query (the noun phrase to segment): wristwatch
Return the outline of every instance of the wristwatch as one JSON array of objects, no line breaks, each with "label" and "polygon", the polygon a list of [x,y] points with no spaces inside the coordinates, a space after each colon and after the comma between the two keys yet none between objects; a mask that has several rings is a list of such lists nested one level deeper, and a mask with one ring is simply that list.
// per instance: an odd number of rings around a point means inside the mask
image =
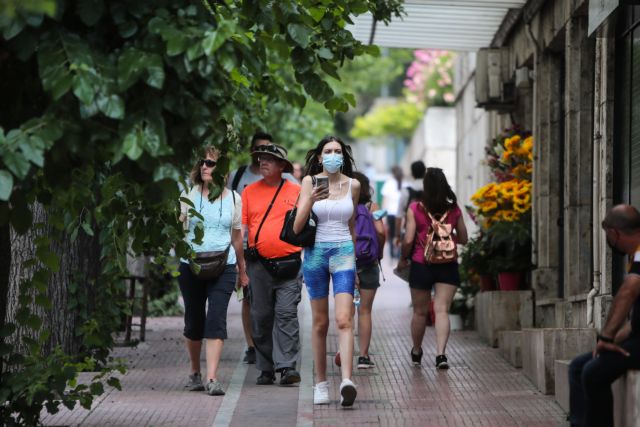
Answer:
[{"label": "wristwatch", "polygon": [[599,334],[597,334],[597,341],[602,341],[608,343],[614,343],[614,339],[609,337],[604,336]]}]

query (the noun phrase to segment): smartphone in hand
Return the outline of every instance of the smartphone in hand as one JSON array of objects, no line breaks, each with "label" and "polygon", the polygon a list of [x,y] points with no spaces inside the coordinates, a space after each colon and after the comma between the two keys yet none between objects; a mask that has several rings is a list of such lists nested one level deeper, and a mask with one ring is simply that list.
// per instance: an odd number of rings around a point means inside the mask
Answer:
[{"label": "smartphone in hand", "polygon": [[316,187],[321,188],[326,188],[328,189],[329,184],[328,179],[330,178],[323,176],[321,176],[316,178]]}]

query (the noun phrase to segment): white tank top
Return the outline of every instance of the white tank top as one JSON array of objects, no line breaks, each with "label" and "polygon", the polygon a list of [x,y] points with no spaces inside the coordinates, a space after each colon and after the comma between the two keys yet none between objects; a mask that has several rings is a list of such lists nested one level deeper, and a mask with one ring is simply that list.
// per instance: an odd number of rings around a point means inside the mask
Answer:
[{"label": "white tank top", "polygon": [[338,242],[351,241],[352,237],[349,228],[349,221],[353,213],[353,203],[351,191],[351,187],[352,179],[350,179],[348,191],[344,197],[340,199],[334,200],[327,199],[316,202],[313,206],[313,212],[318,216],[318,221],[315,242]]}]

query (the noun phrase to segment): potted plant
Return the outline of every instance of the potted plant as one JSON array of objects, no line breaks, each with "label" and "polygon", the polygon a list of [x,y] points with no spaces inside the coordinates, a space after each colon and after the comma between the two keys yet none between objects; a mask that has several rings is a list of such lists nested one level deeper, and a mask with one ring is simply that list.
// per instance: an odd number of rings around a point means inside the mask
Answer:
[{"label": "potted plant", "polygon": [[501,290],[516,290],[521,288],[521,284],[524,277],[524,272],[528,271],[531,267],[531,239],[530,220],[524,218],[520,221],[500,221],[495,223],[490,226],[487,232],[489,238],[493,260],[495,266],[498,274],[498,280]]},{"label": "potted plant", "polygon": [[487,234],[481,230],[477,235],[470,239],[464,247],[461,253],[461,265],[465,272],[467,279],[470,283],[475,283],[479,284],[480,290],[485,291],[495,289],[494,282],[494,265],[490,246],[490,242]]}]

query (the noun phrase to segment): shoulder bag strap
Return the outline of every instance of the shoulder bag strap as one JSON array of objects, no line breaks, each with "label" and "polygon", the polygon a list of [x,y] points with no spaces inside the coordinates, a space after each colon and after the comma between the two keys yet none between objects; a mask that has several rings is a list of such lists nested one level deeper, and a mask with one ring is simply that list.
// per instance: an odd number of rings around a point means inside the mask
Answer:
[{"label": "shoulder bag strap", "polygon": [[282,179],[280,184],[269,206],[264,215],[256,233],[256,235],[254,239],[254,247],[257,247],[257,244],[260,231],[277,197],[286,179]]},{"label": "shoulder bag strap", "polygon": [[231,187],[232,191],[236,191],[240,181],[247,167],[247,165],[244,165],[240,166],[236,172],[236,173],[232,182],[232,186]]}]

